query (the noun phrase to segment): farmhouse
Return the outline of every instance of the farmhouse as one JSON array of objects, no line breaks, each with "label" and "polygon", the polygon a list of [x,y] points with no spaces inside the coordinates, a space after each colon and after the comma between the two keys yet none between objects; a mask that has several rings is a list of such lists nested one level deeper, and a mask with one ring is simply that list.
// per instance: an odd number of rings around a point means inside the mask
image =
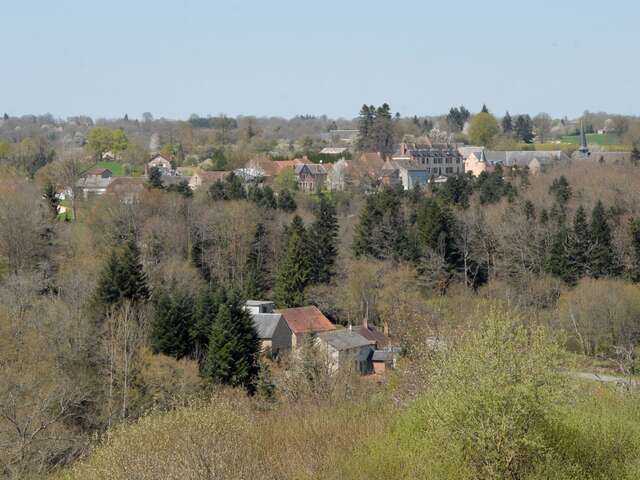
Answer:
[{"label": "farmhouse", "polygon": [[328,320],[316,306],[306,306],[304,307],[288,308],[284,309],[274,310],[275,313],[280,313],[289,327],[292,333],[292,339],[291,346],[295,349],[301,345],[304,335],[310,333],[319,333],[335,331],[336,327]]},{"label": "farmhouse", "polygon": [[252,317],[253,323],[261,343],[261,348],[263,352],[270,352],[274,355],[290,350],[292,345],[292,332],[282,314],[273,312],[274,302],[262,301],[248,300],[245,305],[245,309],[249,311]]},{"label": "farmhouse", "polygon": [[322,164],[307,163],[299,165],[296,165],[295,170],[296,178],[297,176],[298,187],[300,191],[310,193],[315,193],[324,189],[325,183],[327,176],[327,172]]},{"label": "farmhouse", "polygon": [[107,188],[113,180],[113,175],[111,170],[97,167],[88,171],[76,182],[76,186],[82,191],[84,199],[88,198],[92,195],[103,195],[107,190]]},{"label": "farmhouse", "polygon": [[338,331],[327,332],[318,334],[318,343],[326,356],[330,370],[335,371],[339,368],[354,365],[357,371],[362,374],[368,374],[373,372],[373,359],[374,349],[371,341],[367,339],[358,333],[350,330],[340,330]]}]

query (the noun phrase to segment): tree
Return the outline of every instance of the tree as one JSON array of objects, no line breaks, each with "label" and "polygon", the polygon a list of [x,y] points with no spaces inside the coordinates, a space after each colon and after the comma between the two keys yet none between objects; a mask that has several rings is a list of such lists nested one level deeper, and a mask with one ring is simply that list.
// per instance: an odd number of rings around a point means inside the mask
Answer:
[{"label": "tree", "polygon": [[590,244],[590,232],[586,212],[583,206],[579,206],[576,211],[574,219],[571,245],[570,256],[574,270],[574,277],[577,279],[581,278],[586,272],[588,268]]},{"label": "tree", "polygon": [[94,127],[89,133],[87,141],[88,146],[93,152],[96,161],[101,161],[104,153],[105,153],[113,148],[114,138],[113,133],[110,129],[103,127]]},{"label": "tree", "polygon": [[114,248],[106,264],[103,268],[98,279],[98,283],[95,295],[95,300],[102,306],[109,306],[117,303],[121,299],[120,286],[120,280],[122,276],[120,259],[118,254]]},{"label": "tree", "polygon": [[640,150],[637,145],[634,145],[632,149],[630,157],[631,161],[632,164],[636,166],[640,163]]},{"label": "tree", "polygon": [[249,298],[261,298],[268,289],[267,274],[268,276],[267,263],[268,252],[267,233],[264,224],[258,222],[245,267],[245,284],[244,289],[245,295]]},{"label": "tree", "polygon": [[549,114],[545,113],[540,113],[534,117],[533,121],[540,143],[544,143],[545,139],[547,139],[553,125],[553,121]]},{"label": "tree", "polygon": [[359,115],[359,131],[357,147],[359,151],[370,151],[372,147],[371,139],[370,135],[373,128],[373,123],[375,116],[375,107],[364,104],[361,109]]},{"label": "tree", "polygon": [[286,250],[280,264],[277,274],[275,286],[275,298],[277,305],[281,308],[285,308],[302,306],[304,302],[304,290],[309,282],[310,272],[310,263],[307,235],[301,218],[296,215],[287,230]]},{"label": "tree", "polygon": [[129,142],[127,137],[123,129],[119,128],[112,132],[111,149],[116,159],[118,158],[118,155],[125,151],[128,147]]},{"label": "tree", "polygon": [[159,189],[164,189],[164,185],[162,181],[162,172],[159,167],[153,166],[149,171],[148,180],[148,184],[150,188]]},{"label": "tree", "polygon": [[463,105],[458,108],[451,108],[447,117],[447,124],[450,130],[454,132],[462,131],[466,122],[470,117],[470,113]]},{"label": "tree", "polygon": [[505,134],[510,134],[513,130],[513,123],[512,118],[509,113],[508,110],[502,120],[502,129]]},{"label": "tree", "polygon": [[50,209],[53,218],[57,218],[60,203],[55,186],[51,182],[47,182],[46,186],[45,184],[43,195]]},{"label": "tree", "polygon": [[565,176],[563,174],[562,176],[553,180],[552,184],[549,189],[549,193],[555,197],[556,202],[560,205],[564,207],[572,196],[572,190]]},{"label": "tree", "polygon": [[514,128],[517,138],[526,143],[532,143],[534,137],[533,130],[533,126],[532,121],[529,115],[517,115]]},{"label": "tree", "polygon": [[622,270],[622,266],[613,246],[611,232],[602,202],[599,200],[594,207],[592,211],[590,230],[590,242],[589,275],[595,278],[606,276],[615,276],[620,274]]},{"label": "tree", "polygon": [[256,378],[259,371],[258,357],[260,349],[260,343],[250,315],[244,308],[239,296],[233,292],[228,301],[221,305],[219,309],[211,330],[205,368],[205,374],[213,383],[232,386],[243,386],[250,392],[254,391]]},{"label": "tree", "polygon": [[311,258],[312,268],[310,274],[310,281],[313,283],[329,283],[332,277],[335,273],[334,269],[337,255],[337,243],[338,225],[335,206],[324,194],[320,194],[320,203],[315,213],[316,218],[310,229],[311,253]]},{"label": "tree", "polygon": [[190,333],[193,344],[194,352],[194,356],[199,363],[202,372],[204,369],[204,363],[208,349],[209,339],[213,325],[217,316],[220,306],[227,301],[226,291],[222,288],[213,288],[209,286],[201,291],[198,295],[194,309],[194,317]]},{"label": "tree", "polygon": [[629,272],[631,280],[635,283],[640,283],[640,219],[632,219],[629,224],[629,228],[631,237],[632,255],[632,264]]},{"label": "tree", "polygon": [[483,104],[481,109],[481,113],[489,113],[489,111],[486,105],[487,104]]},{"label": "tree", "polygon": [[472,144],[477,145],[488,146],[488,147],[492,146],[495,137],[499,132],[499,127],[495,117],[489,113],[484,111],[474,116],[469,127],[469,138]]},{"label": "tree", "polygon": [[174,282],[167,288],[161,288],[158,294],[154,295],[154,313],[150,335],[150,343],[152,351],[157,354],[161,353],[179,359],[192,355],[195,350],[191,334],[194,319],[193,298],[188,292],[182,291]]},{"label": "tree", "polygon": [[297,206],[294,197],[288,189],[284,189],[278,194],[277,201],[277,207],[282,210],[286,212],[292,212],[296,210]]},{"label": "tree", "polygon": [[150,291],[147,282],[147,276],[143,268],[140,257],[140,252],[133,234],[131,234],[124,250],[121,260],[121,278],[119,286],[122,297],[135,302],[144,302],[148,300],[150,296]]},{"label": "tree", "polygon": [[560,278],[568,284],[574,284],[577,280],[572,260],[569,254],[570,250],[570,236],[566,227],[561,227],[554,235],[550,248],[545,259],[545,270],[549,273],[554,275]]},{"label": "tree", "polygon": [[281,192],[285,191],[294,191],[298,189],[297,179],[293,168],[285,168],[280,171],[276,177],[274,181],[275,186],[277,191]]}]

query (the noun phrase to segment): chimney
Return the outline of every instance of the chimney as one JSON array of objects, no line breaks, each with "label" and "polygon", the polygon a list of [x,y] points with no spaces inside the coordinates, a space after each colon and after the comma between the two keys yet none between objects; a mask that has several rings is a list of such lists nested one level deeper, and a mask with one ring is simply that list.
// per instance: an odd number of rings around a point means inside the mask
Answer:
[{"label": "chimney", "polygon": [[406,147],[405,143],[400,143],[399,150],[400,155],[403,156],[406,154]]}]

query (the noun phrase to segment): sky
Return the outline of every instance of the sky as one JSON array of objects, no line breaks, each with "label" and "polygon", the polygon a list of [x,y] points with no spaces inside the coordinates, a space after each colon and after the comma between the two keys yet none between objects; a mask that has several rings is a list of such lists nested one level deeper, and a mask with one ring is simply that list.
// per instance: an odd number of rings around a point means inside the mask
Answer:
[{"label": "sky", "polygon": [[461,103],[474,113],[485,103],[494,114],[547,112],[553,115],[575,117],[585,110],[640,115],[640,1],[636,0],[531,0],[393,0],[324,0],[318,3],[301,0],[154,0],[0,0],[0,111],[15,115],[51,113],[57,117],[85,114],[94,117],[138,117],[149,111],[157,118],[187,119],[191,114],[276,116],[315,115],[355,118],[362,104],[390,103],[392,111],[404,116],[440,114]]}]

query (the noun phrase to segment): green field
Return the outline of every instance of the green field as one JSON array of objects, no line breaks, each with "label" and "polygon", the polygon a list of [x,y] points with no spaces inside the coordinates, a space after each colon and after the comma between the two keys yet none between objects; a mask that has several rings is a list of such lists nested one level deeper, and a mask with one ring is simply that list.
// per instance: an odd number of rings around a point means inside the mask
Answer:
[{"label": "green field", "polygon": [[112,172],[113,176],[125,176],[123,165],[117,162],[101,161],[94,166],[97,168],[103,168],[108,169]]},{"label": "green field", "polygon": [[[587,141],[589,144],[606,145],[615,144],[620,143],[620,139],[617,135],[605,134],[587,134]],[[580,144],[580,139],[579,135],[572,135],[570,136],[564,136],[560,139],[562,143],[571,144]]]}]

